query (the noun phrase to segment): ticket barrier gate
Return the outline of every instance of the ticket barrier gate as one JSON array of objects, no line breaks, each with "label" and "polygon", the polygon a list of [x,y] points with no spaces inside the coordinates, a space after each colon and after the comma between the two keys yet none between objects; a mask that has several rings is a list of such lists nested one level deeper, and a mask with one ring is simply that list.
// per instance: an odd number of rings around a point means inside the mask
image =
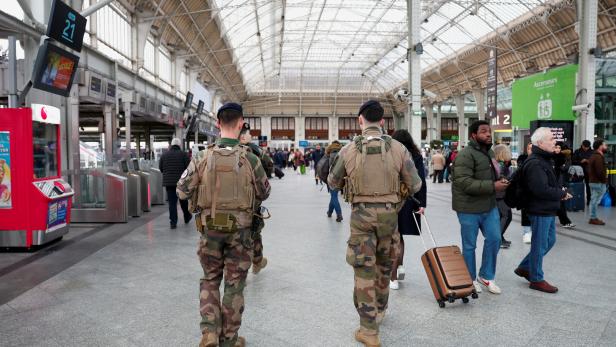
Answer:
[{"label": "ticket barrier gate", "polygon": [[127,188],[128,196],[126,201],[127,203],[127,215],[134,217],[138,217],[143,214],[142,201],[142,186],[141,177],[135,173],[130,171],[128,166],[128,162],[124,159],[119,161],[120,170],[113,172],[127,178]]},{"label": "ticket barrier gate", "polygon": [[132,172],[136,174],[140,177],[141,185],[141,190],[140,194],[141,200],[141,207],[144,212],[148,212],[151,211],[151,189],[152,185],[151,178],[150,174],[146,172],[141,170],[139,164],[139,160],[135,158],[136,159],[132,159],[132,164],[133,168]]},{"label": "ticket barrier gate", "polygon": [[128,211],[128,202],[129,198],[128,187],[128,178],[118,173],[111,172],[101,168],[93,169],[80,169],[78,174],[71,175],[74,183],[77,179],[79,183],[76,187],[76,198],[71,211],[72,218],[72,222],[79,223],[127,223],[129,214]]},{"label": "ticket barrier gate", "polygon": [[[141,159],[138,163],[140,169],[150,175],[150,181],[151,203],[153,205],[163,205],[165,201],[164,190],[162,183],[163,178],[162,173],[159,169],[155,167],[155,162]],[[134,163],[137,159],[133,159]]]}]

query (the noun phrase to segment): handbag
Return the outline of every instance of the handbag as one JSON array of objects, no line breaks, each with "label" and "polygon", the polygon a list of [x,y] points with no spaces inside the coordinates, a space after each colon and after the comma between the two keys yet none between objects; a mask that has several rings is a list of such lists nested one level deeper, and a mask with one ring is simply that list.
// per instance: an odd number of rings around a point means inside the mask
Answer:
[{"label": "handbag", "polygon": [[607,207],[612,207],[612,199],[610,195],[609,191],[610,190],[606,191],[602,198],[600,202],[600,206]]}]

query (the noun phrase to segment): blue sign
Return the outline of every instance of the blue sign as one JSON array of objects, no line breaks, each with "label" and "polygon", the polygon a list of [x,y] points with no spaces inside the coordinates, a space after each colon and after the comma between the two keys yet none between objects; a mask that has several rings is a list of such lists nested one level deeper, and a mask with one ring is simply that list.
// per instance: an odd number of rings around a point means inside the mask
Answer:
[{"label": "blue sign", "polygon": [[67,223],[68,199],[63,199],[55,201],[49,203],[48,212],[48,222],[47,224],[49,229],[55,226],[61,225]]},{"label": "blue sign", "polygon": [[2,131],[0,134],[0,208],[12,208],[11,187],[11,173],[10,166],[11,168],[10,153],[10,132]]},{"label": "blue sign", "polygon": [[299,142],[299,146],[302,147],[308,147],[309,145],[308,141],[304,140],[300,140]]}]

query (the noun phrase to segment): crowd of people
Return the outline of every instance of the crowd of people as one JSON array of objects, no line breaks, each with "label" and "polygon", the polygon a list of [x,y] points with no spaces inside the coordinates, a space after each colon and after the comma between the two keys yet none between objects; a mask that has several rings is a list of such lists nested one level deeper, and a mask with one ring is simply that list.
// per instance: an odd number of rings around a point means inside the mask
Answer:
[{"label": "crowd of people", "polygon": [[[604,140],[584,141],[580,149],[573,152],[563,142],[556,142],[550,128],[539,128],[533,134],[525,152],[514,161],[510,147],[504,144],[493,145],[491,127],[487,121],[479,120],[469,126],[469,142],[461,151],[438,148],[429,153],[419,147],[407,130],[396,130],[391,137],[383,133],[383,109],[377,101],[370,100],[361,106],[357,118],[363,133],[345,145],[335,140],[325,148],[318,146],[304,150],[261,148],[251,142],[250,127],[243,122],[241,105],[225,104],[217,113],[222,138],[206,150],[198,153],[192,161],[181,150],[181,142],[174,138],[170,150],[161,158],[160,165],[169,199],[171,229],[177,226],[177,201],[180,201],[186,224],[195,215],[197,228],[201,234],[198,253],[205,274],[200,283],[201,326],[203,334],[200,346],[245,346],[245,340],[238,335],[243,307],[243,291],[249,269],[258,274],[267,264],[260,235],[269,213],[261,204],[270,194],[269,180],[279,170],[291,168],[301,174],[314,171],[315,185],[326,185],[329,199],[326,215],[331,218],[335,212],[337,222],[343,221],[339,197],[341,192],[352,208],[346,261],[354,269],[355,285],[353,300],[359,316],[359,327],[354,338],[366,346],[380,346],[379,328],[387,309],[389,290],[398,290],[405,277],[404,261],[405,235],[420,235],[422,217],[427,206],[427,178],[431,175],[433,185],[451,181],[452,205],[460,225],[462,255],[476,292],[503,293],[496,282],[498,250],[512,246],[504,236],[511,223],[514,209],[522,210],[522,240],[530,245],[530,250],[513,272],[529,282],[529,289],[555,294],[559,288],[546,281],[542,261],[556,242],[556,215],[564,228],[575,228],[567,213],[578,193],[569,188],[586,186],[591,225],[605,225],[597,216],[597,206],[605,193],[607,182],[605,158],[607,147]],[[476,247],[480,230],[484,238],[480,266],[477,270]],[[222,301],[219,290],[223,277],[225,283]]]}]

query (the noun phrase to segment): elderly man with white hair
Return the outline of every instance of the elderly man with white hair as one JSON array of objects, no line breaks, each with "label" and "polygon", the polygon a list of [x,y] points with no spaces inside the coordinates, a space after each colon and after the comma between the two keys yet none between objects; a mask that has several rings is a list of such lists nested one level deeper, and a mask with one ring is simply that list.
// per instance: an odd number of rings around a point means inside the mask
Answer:
[{"label": "elderly man with white hair", "polygon": [[[159,162],[159,168],[163,175],[163,185],[166,189],[168,198],[169,210],[170,228],[174,230],[177,226],[177,218],[178,220],[177,207],[178,197],[176,193],[176,186],[182,174],[189,165],[190,159],[186,153],[181,150],[182,141],[178,138],[172,138],[171,145],[169,151],[165,152],[162,156]],[[192,215],[188,209],[188,200],[179,200],[183,212],[185,224],[187,223],[192,219]]]},{"label": "elderly man with white hair", "polygon": [[554,152],[556,142],[550,128],[543,127],[538,129],[531,135],[532,153],[524,163],[522,169],[521,183],[527,198],[527,212],[531,222],[532,236],[530,253],[524,258],[515,271],[517,275],[526,279],[530,282],[529,288],[548,293],[556,293],[559,289],[544,280],[543,266],[543,258],[555,244],[556,238],[555,217],[560,207],[560,201],[573,197],[559,184],[551,162]]}]

